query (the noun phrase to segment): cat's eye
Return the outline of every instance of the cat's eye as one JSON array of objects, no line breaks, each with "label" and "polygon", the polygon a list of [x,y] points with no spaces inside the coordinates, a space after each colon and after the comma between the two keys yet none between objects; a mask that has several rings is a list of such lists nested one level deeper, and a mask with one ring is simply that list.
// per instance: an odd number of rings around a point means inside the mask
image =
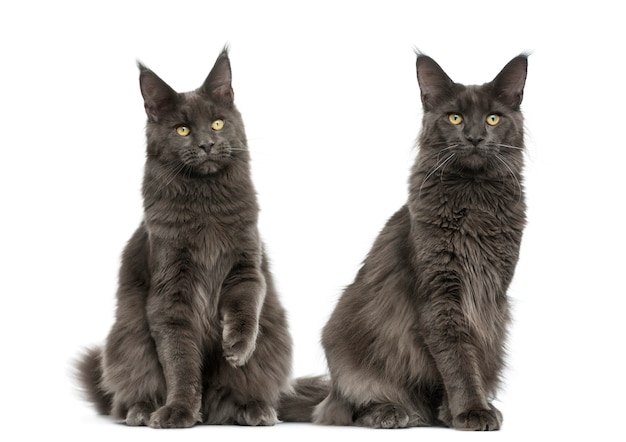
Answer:
[{"label": "cat's eye", "polygon": [[458,125],[462,123],[463,121],[462,115],[454,113],[450,113],[448,116],[449,121],[454,125]]},{"label": "cat's eye", "polygon": [[488,114],[486,121],[488,125],[493,126],[497,125],[500,121],[500,116],[497,114],[490,114],[489,116]]},{"label": "cat's eye", "polygon": [[177,134],[183,137],[185,137],[189,135],[191,131],[189,127],[185,126],[178,126],[176,129]]},{"label": "cat's eye", "polygon": [[220,119],[217,119],[213,121],[211,125],[212,129],[216,131],[222,130],[224,126],[224,120]]}]

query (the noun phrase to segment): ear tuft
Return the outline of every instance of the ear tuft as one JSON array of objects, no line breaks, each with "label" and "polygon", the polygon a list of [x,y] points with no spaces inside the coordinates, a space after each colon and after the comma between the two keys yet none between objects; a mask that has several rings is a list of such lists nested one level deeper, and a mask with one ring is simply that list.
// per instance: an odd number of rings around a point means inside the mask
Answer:
[{"label": "ear tuft", "polygon": [[232,104],[234,100],[234,94],[231,83],[232,81],[232,74],[231,67],[228,55],[228,46],[225,46],[221,53],[218,57],[211,71],[200,89],[205,94],[217,102],[228,104]]},{"label": "ear tuft", "polygon": [[438,104],[451,96],[452,90],[454,83],[437,63],[431,58],[417,51],[417,60],[416,65],[418,82],[420,87],[423,106],[426,111],[430,110]]},{"label": "ear tuft", "polygon": [[166,83],[152,71],[138,61],[137,64],[140,71],[140,87],[142,95],[144,99],[144,105],[149,121],[157,122],[165,115],[170,112],[175,107],[178,94]]},{"label": "ear tuft", "polygon": [[523,98],[523,94],[527,73],[527,67],[528,63],[526,54],[521,54],[510,61],[495,78],[492,82],[496,94],[499,100],[517,110],[521,104]]}]

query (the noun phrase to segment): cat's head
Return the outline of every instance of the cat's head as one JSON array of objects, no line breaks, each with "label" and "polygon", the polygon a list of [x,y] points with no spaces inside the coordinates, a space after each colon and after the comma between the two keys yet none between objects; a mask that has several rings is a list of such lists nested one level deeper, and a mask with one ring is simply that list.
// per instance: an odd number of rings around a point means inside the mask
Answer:
[{"label": "cat's head", "polygon": [[217,59],[213,68],[200,88],[190,92],[178,93],[153,72],[140,63],[140,86],[148,121],[146,130],[148,158],[179,172],[190,175],[206,175],[218,172],[246,153],[246,139],[242,119],[234,104],[234,96],[231,84],[231,68],[227,51],[225,48]]},{"label": "cat's head", "polygon": [[520,169],[523,157],[523,119],[520,111],[527,70],[527,55],[521,55],[511,60],[491,82],[476,86],[467,86],[454,82],[433,59],[422,54],[418,54],[417,63],[417,76],[420,87],[424,113],[423,126],[420,138],[420,149],[429,151],[446,170],[480,173],[509,173],[511,169]]}]

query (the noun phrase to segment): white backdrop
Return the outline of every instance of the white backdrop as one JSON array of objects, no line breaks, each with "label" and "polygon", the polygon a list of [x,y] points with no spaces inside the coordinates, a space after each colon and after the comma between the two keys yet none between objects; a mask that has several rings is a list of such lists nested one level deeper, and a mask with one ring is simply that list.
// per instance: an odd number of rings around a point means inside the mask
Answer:
[{"label": "white backdrop", "polygon": [[530,437],[604,436],[619,440],[624,409],[624,257],[624,104],[623,21],[614,1],[553,3],[501,2],[354,1],[271,2],[153,1],[130,2],[13,2],[0,14],[0,141],[1,145],[0,312],[0,433],[18,440],[51,435],[92,440],[214,440],[225,437],[290,440],[303,434],[324,438],[459,440],[469,436],[445,429],[416,429],[389,432],[350,428],[327,428],[304,424],[281,424],[272,428],[203,427],[173,432],[121,426],[99,416],[77,395],[70,364],[84,346],[102,343],[112,323],[120,251],[140,220],[145,120],[135,60],[140,59],[180,92],[200,86],[222,47],[229,41],[236,102],[244,117],[253,159],[253,173],[262,209],[260,224],[290,323],[295,346],[293,375],[322,374],[326,369],[319,334],[344,286],[349,284],[384,221],[406,201],[406,185],[421,117],[413,46],[434,57],[455,81],[477,84],[491,80],[510,59],[522,51],[532,51],[523,107],[528,131],[526,181],[530,217],[511,294],[515,306],[506,383],[498,399],[506,423],[490,440],[521,440]]}]

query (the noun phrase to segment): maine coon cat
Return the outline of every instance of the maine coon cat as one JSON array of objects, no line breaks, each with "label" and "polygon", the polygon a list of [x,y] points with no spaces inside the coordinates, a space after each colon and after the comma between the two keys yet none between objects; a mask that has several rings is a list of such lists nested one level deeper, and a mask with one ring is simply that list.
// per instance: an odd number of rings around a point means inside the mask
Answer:
[{"label": "maine coon cat", "polygon": [[496,393],[503,364],[505,339],[510,309],[506,294],[517,262],[525,221],[525,206],[522,182],[524,148],[522,115],[520,110],[527,69],[527,56],[513,58],[491,82],[476,87],[454,83],[433,59],[418,53],[417,73],[424,113],[417,157],[410,177],[408,202],[387,221],[353,282],[346,288],[323,331],[322,342],[329,366],[330,383],[321,378],[306,378],[295,381],[295,392],[284,395],[278,416],[283,420],[308,421],[325,424],[390,428],[441,425],[467,430],[498,430],[503,416],[490,402]]},{"label": "maine coon cat", "polygon": [[177,93],[154,73],[140,63],[140,85],[147,115],[147,154],[143,185],[144,219],[124,249],[119,276],[116,319],[103,348],[90,349],[79,364],[79,375],[89,398],[100,413],[110,415],[131,425],[147,425],[157,428],[189,427],[199,422],[214,424],[271,425],[277,422],[275,409],[281,393],[288,389],[291,366],[291,343],[284,311],[279,302],[257,227],[258,207],[249,167],[249,153],[241,116],[234,104],[229,57],[225,48],[201,87],[191,92]]}]

